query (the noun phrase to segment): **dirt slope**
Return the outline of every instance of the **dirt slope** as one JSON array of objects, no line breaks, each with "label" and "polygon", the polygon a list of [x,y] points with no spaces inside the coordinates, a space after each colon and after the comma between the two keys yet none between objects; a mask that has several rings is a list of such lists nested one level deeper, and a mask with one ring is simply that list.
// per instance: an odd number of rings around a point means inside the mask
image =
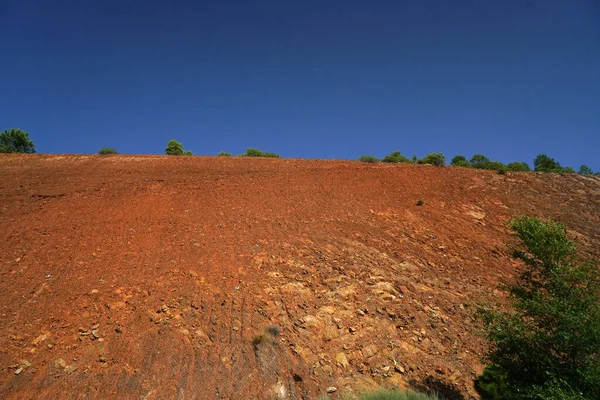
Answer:
[{"label": "dirt slope", "polygon": [[553,218],[565,223],[587,252],[600,245],[600,179],[573,175],[509,173],[407,165],[369,165],[354,162],[201,157],[6,155],[0,158],[0,398],[5,399],[217,399],[316,399],[334,385],[331,396],[369,386],[404,387],[432,386],[451,398],[475,397],[471,380],[482,369],[478,358],[486,345],[475,333],[470,311],[476,302],[502,298],[495,288],[500,279],[510,278],[515,270],[505,245],[511,239],[505,224],[510,217],[523,214]]}]

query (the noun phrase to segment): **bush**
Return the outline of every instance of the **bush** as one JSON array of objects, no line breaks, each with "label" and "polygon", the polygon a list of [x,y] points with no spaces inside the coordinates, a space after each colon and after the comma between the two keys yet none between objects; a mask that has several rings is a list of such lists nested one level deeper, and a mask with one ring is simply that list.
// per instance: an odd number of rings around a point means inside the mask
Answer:
[{"label": "bush", "polygon": [[452,166],[471,167],[471,165],[468,161],[465,156],[460,155],[456,155],[458,156],[453,157],[450,165]]},{"label": "bush", "polygon": [[584,175],[591,175],[594,173],[592,169],[586,165],[581,165],[579,169],[578,173]]},{"label": "bush", "polygon": [[562,172],[567,173],[571,173],[573,174],[577,172],[571,167],[567,166],[562,169]]},{"label": "bush", "polygon": [[359,157],[358,161],[369,163],[378,163],[379,161],[380,160],[372,155],[364,155],[360,157]]},{"label": "bush", "polygon": [[508,164],[507,164],[506,168],[508,171],[519,172],[526,172],[531,171],[531,170],[529,166],[526,162],[512,162]]},{"label": "bush", "polygon": [[470,162],[471,166],[477,169],[489,169],[488,166],[490,162],[490,159],[485,156],[481,154],[476,154],[471,158]]},{"label": "bush", "polygon": [[398,151],[395,151],[390,154],[386,156],[382,159],[382,162],[389,163],[411,163],[411,160],[407,157],[403,155]]},{"label": "bush", "polygon": [[184,155],[189,156],[193,155],[191,151],[183,149],[183,144],[175,140],[170,140],[168,143],[167,147],[165,149],[165,154],[170,155],[174,155],[179,156]]},{"label": "bush", "polygon": [[515,283],[502,287],[508,292],[512,310],[501,311],[487,307],[480,307],[476,316],[483,322],[485,334],[491,345],[484,359],[490,364],[476,385],[484,398],[521,399],[571,399],[579,398],[600,399],[597,389],[600,385],[600,272],[597,265],[582,262],[576,258],[576,247],[568,239],[563,225],[550,221],[545,222],[534,218],[522,217],[511,221],[511,227],[522,244],[513,248],[513,257],[522,261],[524,265]]},{"label": "bush", "polygon": [[218,156],[227,156],[227,157],[231,156],[231,154],[227,152],[222,151],[218,153]]},{"label": "bush", "polygon": [[36,152],[35,146],[33,141],[29,137],[28,133],[20,129],[11,128],[9,131],[5,130],[0,133],[0,153],[26,153],[31,154]]},{"label": "bush", "polygon": [[248,148],[245,154],[242,154],[242,156],[253,157],[257,157],[276,158],[280,158],[280,155],[276,154],[277,153],[262,152],[261,150],[254,148]]},{"label": "bush", "polygon": [[99,149],[98,153],[102,155],[114,154],[118,154],[118,153],[115,149],[111,148],[104,147],[100,149]]},{"label": "bush", "polygon": [[539,172],[563,172],[563,169],[558,162],[544,154],[539,154],[534,160],[533,164],[534,166],[534,171]]},{"label": "bush", "polygon": [[430,164],[436,166],[444,166],[445,164],[445,158],[443,154],[441,153],[430,153],[423,157],[422,159],[418,160],[418,164]]}]

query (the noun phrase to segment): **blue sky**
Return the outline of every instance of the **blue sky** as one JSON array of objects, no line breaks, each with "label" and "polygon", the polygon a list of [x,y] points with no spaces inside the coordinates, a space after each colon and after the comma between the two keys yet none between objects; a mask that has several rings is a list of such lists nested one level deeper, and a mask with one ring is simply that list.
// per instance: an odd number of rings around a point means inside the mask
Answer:
[{"label": "blue sky", "polygon": [[222,150],[237,154],[252,146],[288,157],[354,159],[363,154],[382,156],[398,149],[408,156],[442,151],[448,157],[481,153],[499,161],[531,160],[541,152],[577,169],[582,162],[600,171],[600,0],[471,0],[357,1],[349,0],[265,1],[1,0],[0,11],[2,61],[0,65],[0,129],[19,127],[29,132],[41,153],[95,153],[102,146],[116,147],[122,153],[162,153],[168,140],[176,138],[196,154],[215,154]]}]

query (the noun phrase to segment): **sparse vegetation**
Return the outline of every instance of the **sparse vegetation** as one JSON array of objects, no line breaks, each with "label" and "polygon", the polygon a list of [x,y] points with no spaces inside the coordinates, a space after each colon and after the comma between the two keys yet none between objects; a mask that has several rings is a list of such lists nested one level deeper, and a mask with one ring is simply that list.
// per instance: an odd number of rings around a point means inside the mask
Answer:
[{"label": "sparse vegetation", "polygon": [[515,284],[502,287],[508,292],[512,311],[503,311],[488,307],[479,307],[478,316],[484,325],[485,335],[492,344],[484,360],[489,364],[484,373],[477,381],[477,386],[483,397],[493,399],[600,399],[597,389],[600,385],[600,272],[597,265],[583,262],[577,258],[575,245],[567,238],[565,227],[559,223],[521,216],[511,222],[511,227],[522,244],[513,248],[513,256],[525,264]]},{"label": "sparse vegetation", "polygon": [[470,164],[473,168],[480,169],[490,169],[488,168],[487,168],[490,162],[490,159],[485,156],[481,154],[474,154],[470,160]]},{"label": "sparse vegetation", "polygon": [[228,157],[232,155],[231,154],[227,152],[222,151],[218,153],[218,156],[224,156]]},{"label": "sparse vegetation", "polygon": [[436,166],[444,166],[446,162],[445,161],[445,156],[441,153],[430,153],[423,157],[422,159],[418,160],[418,164],[430,164]]},{"label": "sparse vegetation", "polygon": [[186,150],[184,150],[183,147],[182,143],[181,143],[176,140],[170,140],[168,143],[167,147],[165,149],[165,154],[170,155],[177,155],[175,156],[186,155],[191,156],[193,152]]},{"label": "sparse vegetation", "polygon": [[36,152],[35,145],[33,141],[29,137],[28,133],[20,129],[11,128],[11,129],[0,132],[0,153],[26,153],[31,154]]},{"label": "sparse vegetation", "polygon": [[382,159],[382,162],[387,163],[411,163],[411,160],[407,157],[403,155],[398,151],[395,151],[390,154],[386,156]]},{"label": "sparse vegetation", "polygon": [[275,153],[265,152],[255,148],[248,148],[245,153],[240,156],[252,157],[256,157],[275,158],[280,158],[280,155]]},{"label": "sparse vegetation", "polygon": [[378,163],[379,161],[379,159],[372,155],[362,155],[364,156],[359,157],[358,161],[364,162],[367,163]]},{"label": "sparse vegetation", "polygon": [[118,154],[117,150],[116,150],[112,148],[104,147],[99,149],[98,153],[101,155]]}]

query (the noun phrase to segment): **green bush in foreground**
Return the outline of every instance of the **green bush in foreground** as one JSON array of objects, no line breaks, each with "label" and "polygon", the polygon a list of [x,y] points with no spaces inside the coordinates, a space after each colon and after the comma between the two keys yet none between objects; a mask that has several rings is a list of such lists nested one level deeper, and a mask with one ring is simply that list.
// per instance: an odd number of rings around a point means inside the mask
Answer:
[{"label": "green bush in foreground", "polygon": [[36,152],[35,145],[33,141],[29,137],[28,133],[20,129],[11,128],[11,129],[0,132],[0,153],[26,153],[31,154]]},{"label": "green bush in foreground", "polygon": [[364,155],[360,157],[359,157],[358,161],[369,163],[378,163],[379,161],[380,160],[372,155]]},{"label": "green bush in foreground", "polygon": [[445,156],[441,153],[429,153],[424,157],[416,162],[419,164],[430,164],[436,166],[444,166],[445,164]]},{"label": "green bush in foreground", "polygon": [[118,154],[117,150],[116,150],[112,148],[102,147],[104,148],[100,148],[98,152],[100,155],[117,154]]},{"label": "green bush in foreground", "polygon": [[382,162],[387,163],[409,163],[413,162],[407,157],[403,155],[398,151],[395,151],[390,154],[386,156],[382,159]]},{"label": "green bush in foreground", "polygon": [[227,152],[222,151],[218,153],[218,156],[227,156],[227,157],[231,156],[231,154]]},{"label": "green bush in foreground", "polygon": [[254,148],[248,148],[245,154],[242,154],[242,156],[253,157],[257,157],[276,158],[280,158],[280,155],[275,153],[266,152],[262,152],[261,150]]},{"label": "green bush in foreground", "polygon": [[501,311],[487,307],[480,307],[477,316],[483,322],[485,334],[491,345],[485,357],[488,366],[477,382],[477,388],[485,399],[600,399],[600,303],[600,272],[597,265],[583,262],[576,257],[576,247],[567,237],[565,227],[559,223],[521,216],[511,221],[511,227],[522,244],[513,248],[513,256],[525,264],[514,284],[503,287],[508,292],[512,311]]}]

